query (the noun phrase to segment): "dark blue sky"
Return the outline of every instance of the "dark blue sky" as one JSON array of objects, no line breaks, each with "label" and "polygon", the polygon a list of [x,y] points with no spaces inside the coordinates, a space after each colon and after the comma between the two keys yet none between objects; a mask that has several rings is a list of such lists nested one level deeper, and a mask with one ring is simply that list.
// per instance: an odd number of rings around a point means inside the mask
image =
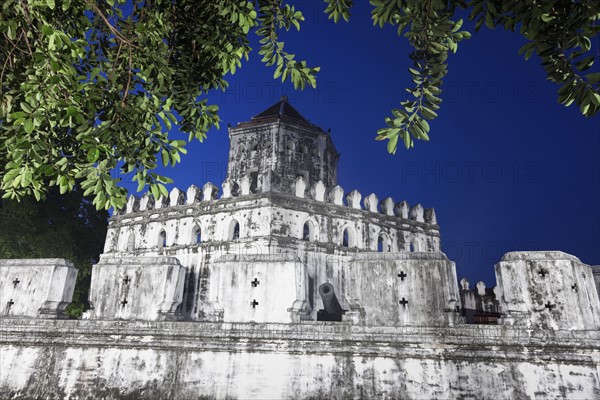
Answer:
[{"label": "dark blue sky", "polygon": [[381,199],[387,197],[435,208],[441,230],[443,250],[456,262],[459,278],[465,276],[473,283],[482,279],[490,286],[495,283],[493,265],[509,250],[560,250],[574,255],[587,263],[600,265],[600,118],[585,119],[574,106],[566,108],[556,103],[557,86],[546,80],[543,69],[535,57],[526,62],[517,52],[524,41],[519,35],[499,30],[483,30],[460,44],[458,53],[449,57],[449,72],[444,82],[443,104],[437,119],[431,123],[430,142],[418,142],[410,152],[401,147],[395,156],[386,153],[385,142],[375,142],[376,130],[384,126],[384,117],[408,95],[403,89],[409,85],[409,45],[392,30],[372,27],[369,3],[357,1],[350,23],[335,24],[325,19],[323,1],[303,1],[301,7],[307,19],[299,32],[292,32],[284,36],[287,50],[321,69],[316,90],[294,91],[292,86],[272,79],[273,69],[264,67],[256,50],[248,63],[229,79],[230,87],[225,93],[215,92],[210,99],[221,106],[222,129],[211,131],[203,144],[195,142],[188,145],[188,154],[177,167],[160,171],[175,179],[175,185],[184,190],[192,183],[199,186],[209,181],[219,185],[225,178],[228,146],[227,125],[248,120],[286,94],[293,105],[308,119],[325,129],[331,128],[331,135],[340,154],[339,182],[346,192],[357,189],[365,196],[373,192]]}]

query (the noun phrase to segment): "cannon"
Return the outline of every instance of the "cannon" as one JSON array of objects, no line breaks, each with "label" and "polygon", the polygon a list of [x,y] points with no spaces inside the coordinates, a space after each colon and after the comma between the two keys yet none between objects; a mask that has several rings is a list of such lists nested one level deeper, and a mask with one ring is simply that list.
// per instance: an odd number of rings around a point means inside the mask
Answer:
[{"label": "cannon", "polygon": [[332,284],[328,283],[323,283],[325,284],[320,285],[318,290],[323,302],[324,309],[318,311],[317,316],[317,321],[342,321],[342,316],[344,312],[335,294],[334,288]]}]

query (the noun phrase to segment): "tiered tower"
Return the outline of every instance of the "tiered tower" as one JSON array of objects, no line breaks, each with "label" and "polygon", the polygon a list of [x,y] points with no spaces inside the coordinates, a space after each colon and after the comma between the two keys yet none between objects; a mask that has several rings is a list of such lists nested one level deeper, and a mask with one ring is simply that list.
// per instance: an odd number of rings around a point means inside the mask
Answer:
[{"label": "tiered tower", "polygon": [[[285,98],[251,119],[230,129],[228,173],[221,190],[210,182],[201,187],[191,186],[185,193],[174,188],[168,198],[155,199],[148,192],[141,199],[131,196],[125,209],[113,216],[109,228],[103,258],[97,266],[92,289],[90,318],[134,318],[134,307],[153,311],[155,318],[178,318],[188,320],[283,322],[329,318],[341,319],[341,313],[360,319],[362,307],[358,305],[355,290],[346,287],[350,281],[344,274],[356,254],[431,252],[440,257],[439,229],[433,209],[425,209],[419,204],[413,206],[387,198],[380,202],[374,193],[363,198],[357,190],[346,193],[336,182],[338,155],[329,134],[312,124],[293,108]],[[141,271],[149,270],[140,263],[147,257],[157,258],[145,264],[160,265],[168,256],[175,259],[166,264],[186,271],[180,307],[175,306],[176,299],[166,297],[158,308],[132,298],[133,294],[149,292],[150,288],[142,289],[158,278],[142,279]],[[325,284],[331,285],[342,310],[334,318],[318,311],[326,309],[318,289]],[[139,287],[116,285],[111,277],[116,274],[125,277],[140,275]],[[179,280],[170,280],[168,293],[175,293]],[[456,302],[458,297],[450,290],[449,297],[441,302]],[[352,292],[352,305],[346,295]],[[444,260],[453,271],[455,265]]]},{"label": "tiered tower", "polygon": [[287,97],[283,97],[280,101],[247,122],[240,123],[229,131],[230,145],[228,164],[228,179],[239,182],[246,176],[251,177],[251,193],[269,191],[290,192],[296,178],[302,176],[309,187],[320,180],[328,188],[336,186],[337,164],[339,157],[329,134],[309,122],[288,103]]}]

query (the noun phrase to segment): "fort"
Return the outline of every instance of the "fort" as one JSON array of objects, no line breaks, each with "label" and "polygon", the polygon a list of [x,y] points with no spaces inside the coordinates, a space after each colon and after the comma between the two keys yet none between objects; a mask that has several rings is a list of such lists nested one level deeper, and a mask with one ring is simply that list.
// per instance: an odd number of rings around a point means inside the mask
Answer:
[{"label": "fort", "polygon": [[184,191],[174,188],[167,197],[130,196],[126,207],[111,216],[103,254],[93,269],[88,309],[81,320],[65,319],[63,310],[71,302],[77,270],[65,259],[0,260],[0,398],[138,399],[257,398],[263,399],[480,398],[503,399],[600,398],[600,266],[590,267],[574,256],[557,251],[507,253],[495,267],[496,287],[490,288],[479,281],[472,290],[468,281],[457,279],[455,264],[440,251],[440,231],[434,209],[343,189],[336,183],[338,154],[329,134],[308,121],[285,98],[247,122],[231,127],[227,177],[220,187],[210,182]]}]

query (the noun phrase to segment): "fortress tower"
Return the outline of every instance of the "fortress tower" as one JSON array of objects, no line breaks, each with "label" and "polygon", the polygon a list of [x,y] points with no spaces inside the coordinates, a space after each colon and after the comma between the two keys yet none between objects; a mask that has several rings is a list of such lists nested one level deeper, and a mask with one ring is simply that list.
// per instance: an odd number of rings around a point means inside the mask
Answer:
[{"label": "fortress tower", "polygon": [[[130,198],[126,209],[111,218],[103,256],[94,270],[89,318],[135,318],[143,308],[145,319],[151,311],[154,319],[171,318],[202,321],[292,322],[346,317],[365,321],[360,299],[365,288],[350,288],[352,273],[363,274],[368,262],[378,259],[377,253],[394,253],[396,258],[406,259],[411,252],[427,253],[451,273],[442,276],[453,276],[454,266],[440,252],[440,237],[434,211],[388,198],[380,202],[375,193],[364,197],[357,191],[345,192],[336,182],[338,154],[329,134],[309,122],[284,99],[247,121],[230,130],[228,173],[220,194],[217,185],[208,182],[200,189],[192,185],[185,193],[174,188],[168,198],[155,199],[149,194]],[[154,285],[157,277],[142,278],[149,262],[159,271],[167,259],[169,268],[185,271],[184,276],[169,283],[169,293],[176,293],[180,284],[184,288],[179,298],[165,298],[161,306],[152,307],[144,300],[122,301],[151,291],[147,285]],[[458,303],[457,284],[452,279],[443,281],[448,285],[446,298],[438,305],[441,310],[453,310]],[[328,315],[318,288],[327,284],[340,305],[335,316]],[[133,282],[124,287],[114,285],[114,275],[124,277],[139,276],[139,283]],[[399,303],[406,295],[392,301],[391,315],[398,312]],[[380,260],[388,265],[386,274],[397,275],[388,258]],[[401,316],[383,317],[407,322],[408,311]],[[359,261],[352,261],[358,253],[369,253]],[[160,276],[175,276],[162,271]]]}]

